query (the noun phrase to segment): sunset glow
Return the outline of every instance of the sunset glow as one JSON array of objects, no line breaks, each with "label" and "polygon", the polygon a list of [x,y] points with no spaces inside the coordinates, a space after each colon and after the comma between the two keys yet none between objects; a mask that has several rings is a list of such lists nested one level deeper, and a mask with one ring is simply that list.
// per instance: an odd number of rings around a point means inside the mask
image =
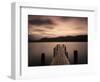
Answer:
[{"label": "sunset glow", "polygon": [[87,25],[88,27],[87,23],[88,19],[85,17],[67,17],[51,16],[41,16],[29,15],[28,18],[28,23],[29,21],[28,27],[29,31],[28,29],[28,34],[34,37],[34,39],[39,39],[43,37],[54,37],[65,36],[69,36],[82,35],[86,35],[87,33]]}]

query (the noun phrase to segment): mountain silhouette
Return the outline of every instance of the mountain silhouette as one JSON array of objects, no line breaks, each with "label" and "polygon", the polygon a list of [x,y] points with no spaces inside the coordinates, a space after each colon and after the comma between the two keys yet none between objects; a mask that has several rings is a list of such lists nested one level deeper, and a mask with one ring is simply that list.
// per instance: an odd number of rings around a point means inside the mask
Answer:
[{"label": "mountain silhouette", "polygon": [[79,35],[75,36],[64,36],[52,38],[49,38],[45,37],[47,38],[42,38],[39,40],[34,40],[31,35],[30,37],[29,35],[28,40],[30,42],[87,42],[88,40],[88,36],[86,35]]}]

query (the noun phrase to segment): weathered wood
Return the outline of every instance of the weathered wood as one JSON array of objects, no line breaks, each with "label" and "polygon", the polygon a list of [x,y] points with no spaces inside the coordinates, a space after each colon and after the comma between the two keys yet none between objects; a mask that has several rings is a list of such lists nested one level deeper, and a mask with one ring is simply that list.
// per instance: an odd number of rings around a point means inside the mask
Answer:
[{"label": "weathered wood", "polygon": [[78,51],[76,50],[74,50],[74,64],[78,64]]},{"label": "weathered wood", "polygon": [[45,54],[43,52],[41,55],[41,65],[45,65]]},{"label": "weathered wood", "polygon": [[[57,44],[55,48],[54,49],[54,55],[52,60],[51,65],[59,65],[70,64],[69,60],[67,55],[68,55],[66,48],[67,47],[63,44],[64,45],[60,44]],[[66,56],[67,56],[67,57],[66,58]]]}]

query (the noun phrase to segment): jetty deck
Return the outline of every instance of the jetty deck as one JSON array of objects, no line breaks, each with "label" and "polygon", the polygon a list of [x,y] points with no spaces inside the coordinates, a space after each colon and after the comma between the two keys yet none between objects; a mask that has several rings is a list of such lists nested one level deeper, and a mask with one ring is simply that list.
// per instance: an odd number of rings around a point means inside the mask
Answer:
[{"label": "jetty deck", "polygon": [[54,49],[54,55],[52,60],[51,65],[59,65],[70,64],[70,62],[68,58],[68,53],[66,49],[66,47],[63,43],[63,45],[61,44],[57,44],[57,45]]}]

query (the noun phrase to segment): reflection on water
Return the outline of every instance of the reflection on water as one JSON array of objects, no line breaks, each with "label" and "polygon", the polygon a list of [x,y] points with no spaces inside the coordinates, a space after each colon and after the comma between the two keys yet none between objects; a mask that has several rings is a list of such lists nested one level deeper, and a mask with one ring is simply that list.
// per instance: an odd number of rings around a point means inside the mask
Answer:
[{"label": "reflection on water", "polygon": [[28,65],[31,66],[40,66],[41,64],[41,53],[45,53],[45,65],[50,65],[53,57],[53,48],[58,44],[65,44],[67,49],[69,59],[71,64],[74,64],[74,58],[73,60],[74,54],[73,55],[74,51],[74,50],[78,50],[78,64],[87,64],[87,54],[88,56],[87,51],[87,42],[33,42],[32,44],[32,42],[28,44]]}]

